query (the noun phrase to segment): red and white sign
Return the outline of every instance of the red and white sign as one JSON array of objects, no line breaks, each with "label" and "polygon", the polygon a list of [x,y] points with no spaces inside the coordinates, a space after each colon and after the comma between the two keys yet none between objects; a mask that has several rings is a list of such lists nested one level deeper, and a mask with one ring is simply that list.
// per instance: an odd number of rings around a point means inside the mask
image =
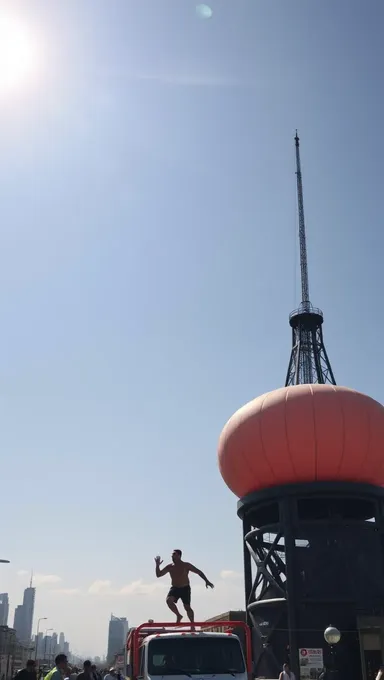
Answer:
[{"label": "red and white sign", "polygon": [[300,664],[300,680],[316,680],[323,669],[323,648],[299,648]]}]

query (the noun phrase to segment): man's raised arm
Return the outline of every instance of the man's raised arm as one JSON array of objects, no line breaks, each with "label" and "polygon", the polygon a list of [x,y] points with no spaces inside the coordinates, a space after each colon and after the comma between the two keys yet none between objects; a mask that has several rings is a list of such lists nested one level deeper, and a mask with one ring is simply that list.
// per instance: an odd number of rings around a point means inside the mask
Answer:
[{"label": "man's raised arm", "polygon": [[189,563],[187,563],[188,570],[193,573],[198,575],[203,581],[204,579],[207,588],[214,588],[214,585],[210,582],[202,571],[198,569],[193,565]]},{"label": "man's raised arm", "polygon": [[163,562],[160,556],[156,556],[155,559],[156,566],[155,570],[156,576],[157,578],[161,577],[166,574],[169,573],[170,567],[170,565],[168,565],[162,569],[160,569],[160,566]]}]

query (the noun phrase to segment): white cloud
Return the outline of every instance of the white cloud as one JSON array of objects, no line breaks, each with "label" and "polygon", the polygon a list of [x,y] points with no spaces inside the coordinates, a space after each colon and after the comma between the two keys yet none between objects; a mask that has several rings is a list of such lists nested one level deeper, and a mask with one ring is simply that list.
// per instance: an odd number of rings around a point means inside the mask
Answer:
[{"label": "white cloud", "polygon": [[[32,581],[33,585],[38,586],[49,584],[53,584],[61,582],[62,580],[60,576],[52,574],[47,574],[37,573],[32,575]],[[31,574],[26,570],[20,570],[17,572],[17,576],[24,577]]]},{"label": "white cloud", "polygon": [[156,582],[146,583],[141,579],[124,586],[120,591],[120,594],[125,595],[147,595],[152,594],[157,591],[162,591],[167,587],[163,584]]},{"label": "white cloud", "polygon": [[79,588],[60,588],[58,589],[54,589],[52,592],[54,593],[66,595],[73,595],[77,594],[81,592]]},{"label": "white cloud", "polygon": [[61,582],[62,580],[60,576],[51,574],[37,574],[33,576],[33,584],[36,585],[55,584]]},{"label": "white cloud", "polygon": [[113,594],[112,588],[112,584],[110,580],[103,580],[99,579],[94,581],[88,589],[88,593],[93,594]]},{"label": "white cloud", "polygon": [[240,578],[243,576],[239,573],[232,570],[222,570],[220,573],[220,578],[223,580],[232,580],[230,581],[242,579]]},{"label": "white cloud", "polygon": [[[155,581],[151,582],[145,582],[142,578],[120,587],[115,587],[110,580],[97,579],[88,587],[88,593],[92,595],[102,595],[117,596],[121,595],[130,596],[139,596],[144,595],[159,596],[162,601],[164,592],[170,586],[164,582]],[[236,593],[241,587],[242,574],[232,570],[222,570],[217,581],[215,590],[218,595],[221,590],[230,588]],[[206,586],[199,581],[192,584],[193,589],[196,593],[206,591]]]},{"label": "white cloud", "polygon": [[[112,597],[123,596],[133,597],[142,596],[150,596],[160,603],[164,600],[164,593],[169,587],[168,583],[156,581],[151,582],[146,582],[142,579],[138,579],[121,587],[114,586],[110,580],[97,579],[88,587],[88,593],[92,595],[108,596]],[[234,598],[239,598],[239,593],[242,594],[242,574],[229,569],[220,571],[219,577],[215,582],[214,596],[210,595],[210,599],[220,600],[224,593],[226,601],[231,593]],[[206,597],[206,587],[202,582],[193,580],[192,589],[198,597],[202,596]],[[65,593],[66,589],[59,589]],[[73,589],[68,589],[70,594]]]},{"label": "white cloud", "polygon": [[88,593],[94,595],[124,595],[128,596],[147,595],[153,594],[158,591],[163,592],[167,585],[156,582],[150,582],[146,583],[143,579],[134,580],[133,582],[122,587],[113,587],[111,580],[106,580],[98,579],[92,583],[88,589]]}]

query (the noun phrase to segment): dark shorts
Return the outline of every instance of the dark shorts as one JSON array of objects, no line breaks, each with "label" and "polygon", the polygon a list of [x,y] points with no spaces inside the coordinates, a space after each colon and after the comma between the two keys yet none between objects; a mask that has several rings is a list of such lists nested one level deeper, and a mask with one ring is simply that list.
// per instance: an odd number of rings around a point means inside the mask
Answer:
[{"label": "dark shorts", "polygon": [[168,593],[168,597],[173,597],[176,603],[180,598],[184,605],[190,606],[191,600],[191,587],[189,586],[179,587],[172,586]]}]

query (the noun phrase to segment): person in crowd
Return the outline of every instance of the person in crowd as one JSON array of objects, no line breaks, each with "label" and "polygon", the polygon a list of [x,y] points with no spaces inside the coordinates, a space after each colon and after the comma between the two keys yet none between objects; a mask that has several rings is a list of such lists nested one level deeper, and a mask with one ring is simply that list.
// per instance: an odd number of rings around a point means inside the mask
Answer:
[{"label": "person in crowd", "polygon": [[44,680],[63,680],[63,676],[65,677],[68,673],[68,660],[66,655],[61,653],[56,656],[55,661],[55,665],[53,669],[45,676]]},{"label": "person in crowd", "polygon": [[95,664],[92,664],[91,668],[94,676],[95,680],[102,680],[102,676],[100,672]]},{"label": "person in crowd", "polygon": [[318,680],[330,680],[330,674],[327,668],[325,667],[324,667],[321,672],[319,676]]},{"label": "person in crowd", "polygon": [[77,679],[78,680],[96,680],[96,679],[92,670],[92,665],[90,660],[86,660],[83,664],[83,671],[78,674]]},{"label": "person in crowd", "polygon": [[279,680],[295,680],[295,676],[293,672],[291,671],[288,663],[284,663],[283,665],[283,669],[279,676]]},{"label": "person in crowd", "polygon": [[104,680],[116,680],[116,675],[115,668],[113,667],[111,668],[110,668],[108,673],[104,676]]},{"label": "person in crowd", "polygon": [[166,598],[166,602],[169,608],[176,616],[176,622],[179,624],[183,617],[178,610],[177,603],[180,598],[190,621],[194,622],[194,613],[191,607],[191,589],[189,577],[189,573],[194,573],[204,580],[207,588],[214,588],[214,586],[207,578],[203,572],[195,567],[191,564],[182,560],[182,551],[176,548],[172,554],[172,563],[166,566],[162,569],[160,568],[162,561],[160,556],[155,557],[156,569],[155,573],[157,578],[164,576],[166,574],[170,574],[171,580],[171,587]]},{"label": "person in crowd", "polygon": [[34,660],[29,659],[26,663],[26,666],[22,669],[18,671],[15,677],[18,680],[37,680],[36,663]]}]

